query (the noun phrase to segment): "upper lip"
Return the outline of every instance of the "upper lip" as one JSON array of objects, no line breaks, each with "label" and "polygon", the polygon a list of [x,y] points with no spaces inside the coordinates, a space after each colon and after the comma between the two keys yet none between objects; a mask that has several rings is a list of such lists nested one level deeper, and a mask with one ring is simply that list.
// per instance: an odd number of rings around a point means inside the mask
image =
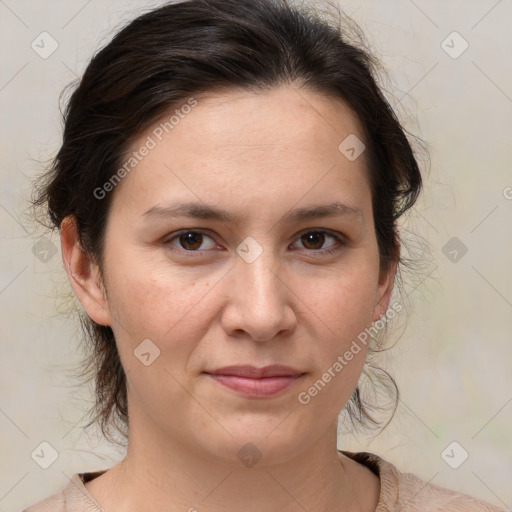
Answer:
[{"label": "upper lip", "polygon": [[254,378],[259,378],[281,376],[300,376],[303,372],[300,371],[288,366],[275,364],[259,368],[250,365],[230,366],[208,371],[206,373],[214,375],[227,375]]}]

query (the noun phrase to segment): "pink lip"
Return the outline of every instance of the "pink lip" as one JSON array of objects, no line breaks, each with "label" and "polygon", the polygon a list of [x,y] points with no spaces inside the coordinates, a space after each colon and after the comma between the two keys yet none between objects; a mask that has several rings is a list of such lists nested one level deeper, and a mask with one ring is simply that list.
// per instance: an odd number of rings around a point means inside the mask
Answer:
[{"label": "pink lip", "polygon": [[303,373],[290,367],[279,365],[273,365],[261,368],[257,368],[252,366],[232,366],[206,372],[213,379],[227,387],[244,395],[252,397],[267,397],[274,396],[282,392],[291,386],[296,379],[300,377]]}]

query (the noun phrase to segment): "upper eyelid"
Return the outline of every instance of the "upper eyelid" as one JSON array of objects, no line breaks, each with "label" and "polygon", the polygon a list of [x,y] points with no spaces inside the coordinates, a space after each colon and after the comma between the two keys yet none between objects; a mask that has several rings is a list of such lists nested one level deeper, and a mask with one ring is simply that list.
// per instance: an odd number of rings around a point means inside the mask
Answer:
[{"label": "upper eyelid", "polygon": [[183,229],[176,232],[170,233],[172,234],[167,235],[162,239],[163,243],[167,243],[183,234],[189,233],[190,232],[199,233],[205,235],[206,235],[215,241],[215,236],[211,234],[212,233],[208,230],[200,228],[190,228],[188,229]]},{"label": "upper eyelid", "polygon": [[332,230],[325,228],[309,228],[299,232],[297,236],[300,236],[306,233],[313,232],[318,232],[325,233],[331,236],[339,238],[346,238],[346,237],[343,233]]}]

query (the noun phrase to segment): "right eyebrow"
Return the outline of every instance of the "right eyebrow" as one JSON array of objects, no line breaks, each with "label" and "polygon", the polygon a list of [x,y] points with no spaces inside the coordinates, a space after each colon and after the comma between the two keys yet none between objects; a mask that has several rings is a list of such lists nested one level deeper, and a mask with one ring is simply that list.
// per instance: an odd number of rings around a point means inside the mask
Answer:
[{"label": "right eyebrow", "polygon": [[242,220],[240,216],[236,216],[213,206],[201,203],[187,202],[189,203],[175,203],[165,206],[156,205],[143,213],[143,217],[159,217],[163,218],[172,217],[181,217],[179,216],[201,219],[222,221],[228,223],[238,223]]}]

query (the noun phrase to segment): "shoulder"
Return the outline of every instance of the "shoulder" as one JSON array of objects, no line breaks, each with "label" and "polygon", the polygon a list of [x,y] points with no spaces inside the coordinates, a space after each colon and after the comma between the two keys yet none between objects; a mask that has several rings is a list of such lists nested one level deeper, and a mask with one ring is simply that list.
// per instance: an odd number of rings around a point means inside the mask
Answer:
[{"label": "shoulder", "polygon": [[376,512],[388,512],[401,510],[406,512],[503,512],[506,510],[468,495],[435,485],[427,482],[410,473],[402,473],[391,463],[374,454],[366,452],[350,452],[342,451],[343,454],[370,468],[379,476],[381,488]]},{"label": "shoulder", "polygon": [[61,491],[34,504],[22,511],[23,512],[67,512],[65,501],[64,493],[65,492]]},{"label": "shoulder", "polygon": [[102,508],[99,506],[88,492],[84,483],[102,474],[108,470],[102,470],[94,472],[74,474],[64,489],[26,508],[21,512],[104,512]]}]

